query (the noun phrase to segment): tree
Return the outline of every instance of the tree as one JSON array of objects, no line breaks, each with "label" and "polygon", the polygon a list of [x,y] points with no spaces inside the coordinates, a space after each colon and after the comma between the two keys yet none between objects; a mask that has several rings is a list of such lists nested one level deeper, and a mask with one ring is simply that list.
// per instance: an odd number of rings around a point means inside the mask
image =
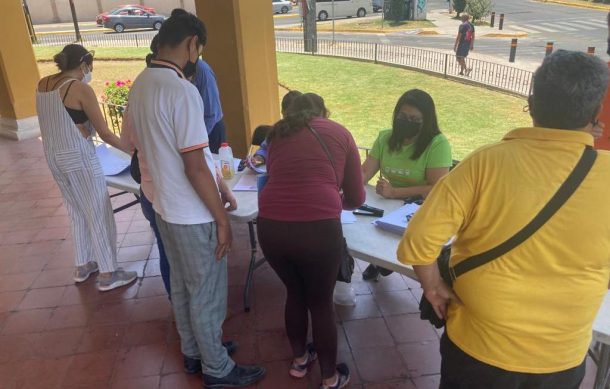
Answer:
[{"label": "tree", "polygon": [[468,0],[468,5],[467,3],[466,11],[471,15],[473,22],[481,19],[491,14],[492,6],[492,0]]},{"label": "tree", "polygon": [[463,11],[464,13],[464,11],[466,7],[466,0],[453,0],[453,7],[457,14],[457,16],[458,18]]}]

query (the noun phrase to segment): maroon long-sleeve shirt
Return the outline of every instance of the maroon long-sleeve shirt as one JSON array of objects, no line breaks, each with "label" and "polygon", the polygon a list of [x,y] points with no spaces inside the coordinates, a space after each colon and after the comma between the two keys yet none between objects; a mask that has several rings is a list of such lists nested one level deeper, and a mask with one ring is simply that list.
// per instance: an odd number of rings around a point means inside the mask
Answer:
[{"label": "maroon long-sleeve shirt", "polygon": [[259,198],[259,216],[268,219],[282,221],[309,221],[339,218],[342,209],[355,209],[365,202],[365,194],[359,154],[354,139],[348,130],[338,123],[322,118],[315,118],[309,123],[320,135],[333,155],[338,177],[343,192],[341,196],[337,188],[336,177],[327,155],[318,140],[306,127],[287,138],[274,139],[269,146],[267,165],[269,179]]}]

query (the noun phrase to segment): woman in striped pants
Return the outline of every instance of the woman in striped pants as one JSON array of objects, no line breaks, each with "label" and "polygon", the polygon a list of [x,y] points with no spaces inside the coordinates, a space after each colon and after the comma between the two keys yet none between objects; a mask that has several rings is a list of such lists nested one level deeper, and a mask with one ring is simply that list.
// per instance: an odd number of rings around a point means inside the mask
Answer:
[{"label": "woman in striped pants", "polygon": [[99,269],[98,286],[99,291],[107,291],[129,284],[137,278],[137,272],[128,272],[117,267],[116,226],[103,172],[92,141],[95,130],[106,143],[120,149],[120,141],[106,126],[93,89],[87,84],[90,80],[93,67],[93,53],[86,50],[83,46],[72,44],[66,46],[54,59],[60,72],[42,79],[39,83],[37,93],[37,110],[45,155],[52,174],[62,194],[70,216],[73,237],[75,244],[76,266],[74,278],[75,282],[83,282]]}]

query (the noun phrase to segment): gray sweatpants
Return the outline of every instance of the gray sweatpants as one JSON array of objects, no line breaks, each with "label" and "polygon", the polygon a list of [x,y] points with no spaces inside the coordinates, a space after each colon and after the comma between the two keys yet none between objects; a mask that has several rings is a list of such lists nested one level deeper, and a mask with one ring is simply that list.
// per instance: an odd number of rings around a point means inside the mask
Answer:
[{"label": "gray sweatpants", "polygon": [[222,345],[222,326],[226,316],[228,286],[226,257],[219,261],[214,257],[217,244],[216,223],[192,225],[178,225],[165,222],[158,213],[156,219],[171,269],[171,300],[178,332],[180,336],[182,353],[187,357],[201,359],[203,373],[218,378],[223,377],[230,373],[236,363],[228,356],[226,349]]}]

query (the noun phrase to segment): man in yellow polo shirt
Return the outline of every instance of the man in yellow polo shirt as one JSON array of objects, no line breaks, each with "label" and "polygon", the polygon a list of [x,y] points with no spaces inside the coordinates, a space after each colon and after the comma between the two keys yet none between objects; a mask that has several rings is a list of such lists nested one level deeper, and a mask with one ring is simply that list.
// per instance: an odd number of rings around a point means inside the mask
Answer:
[{"label": "man in yellow polo shirt", "polygon": [[500,142],[481,148],[462,161],[453,171],[438,182],[422,207],[411,221],[397,251],[400,262],[414,266],[427,298],[437,313],[447,319],[446,331],[441,340],[441,389],[491,389],[498,388],[577,389],[584,376],[586,353],[591,340],[593,322],[609,283],[610,275],[610,152],[599,151],[592,169],[571,198],[532,236],[508,253],[457,278],[452,289],[441,280],[436,260],[443,245],[453,235],[451,265],[495,247],[510,238],[533,219],[571,173],[587,145],[593,146],[593,118],[597,116],[609,81],[607,66],[598,58],[581,53],[560,50],[547,58],[536,73],[533,94],[528,101],[534,127],[512,130]]}]

